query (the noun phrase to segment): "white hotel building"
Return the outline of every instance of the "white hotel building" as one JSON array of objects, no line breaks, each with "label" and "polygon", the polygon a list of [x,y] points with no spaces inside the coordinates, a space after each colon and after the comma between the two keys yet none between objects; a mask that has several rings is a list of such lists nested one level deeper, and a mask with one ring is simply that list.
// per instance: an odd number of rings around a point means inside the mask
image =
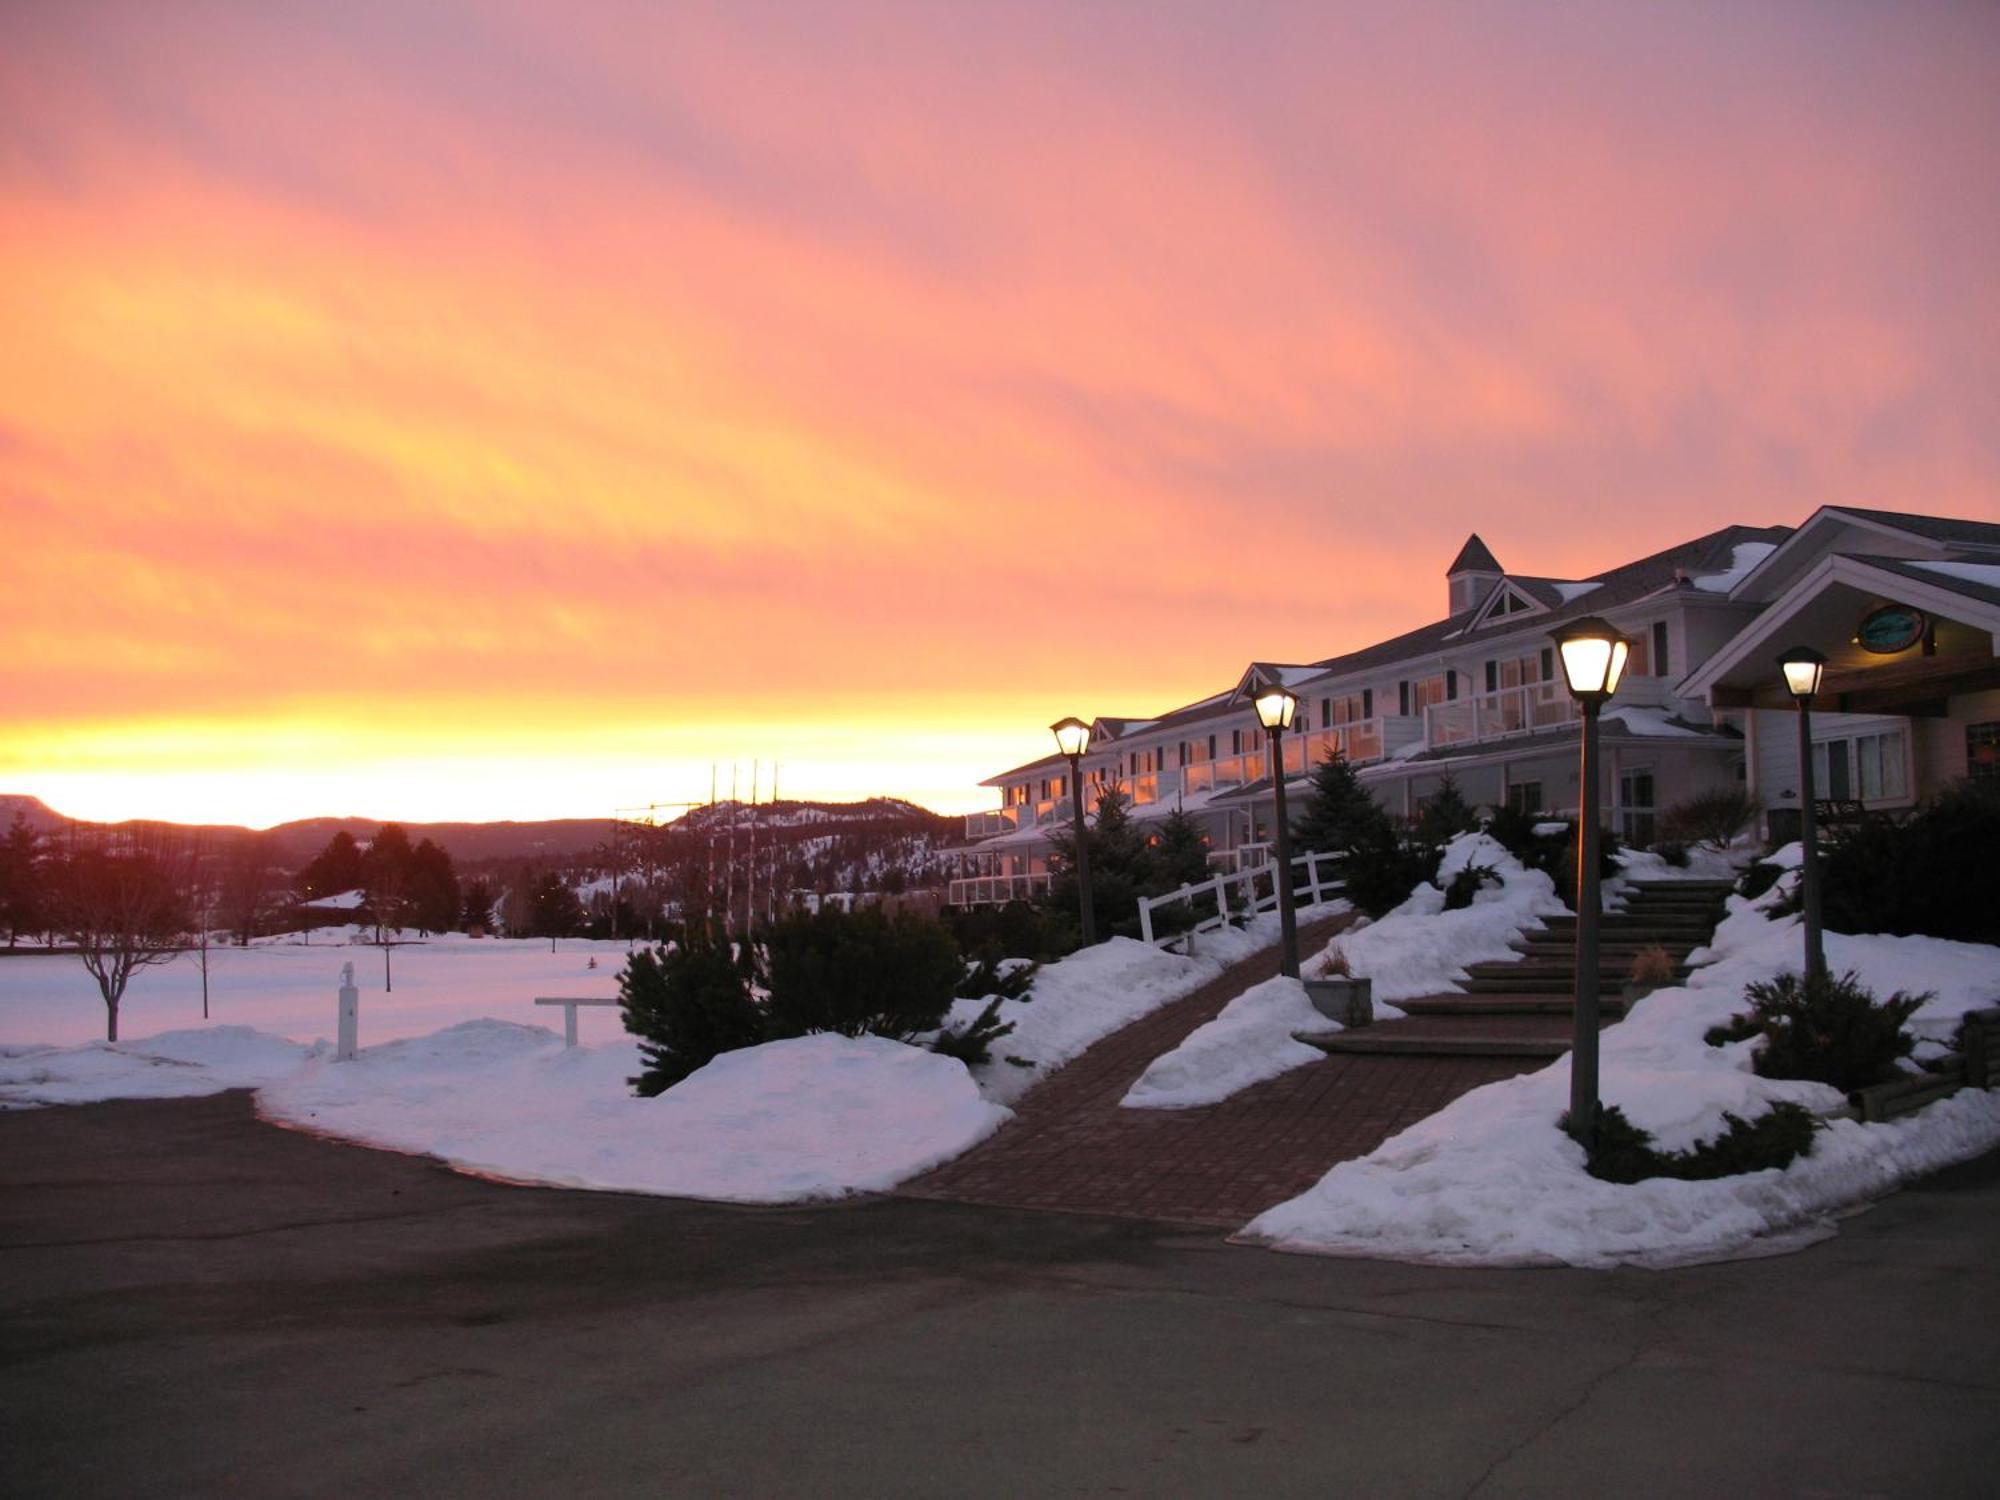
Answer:
[{"label": "white hotel building", "polygon": [[[1449,772],[1471,804],[1573,813],[1577,801],[1578,715],[1558,672],[1550,630],[1584,614],[1605,618],[1632,640],[1628,673],[1601,720],[1608,824],[1629,841],[1650,843],[1658,812],[1707,788],[1745,786],[1779,831],[1798,815],[1796,722],[1775,663],[1784,648],[1810,645],[1831,659],[1812,721],[1819,797],[1893,813],[1959,776],[2000,775],[2000,523],[1825,506],[1797,528],[1733,526],[1579,580],[1508,573],[1475,534],[1447,570],[1448,614],[1417,630],[1346,655],[1310,663],[1252,662],[1230,689],[1151,718],[1097,717],[1084,763],[1086,813],[1104,784],[1122,783],[1141,822],[1181,808],[1200,822],[1218,865],[1229,869],[1268,858],[1274,806],[1266,739],[1250,700],[1274,678],[1300,697],[1299,717],[1281,752],[1295,815],[1307,789],[1292,786],[1337,747],[1388,811],[1409,816]],[[1027,896],[1046,882],[1049,835],[1070,825],[1068,761],[1056,754],[992,776],[1000,807],[966,818],[973,876],[952,882],[951,900],[969,905]]]}]

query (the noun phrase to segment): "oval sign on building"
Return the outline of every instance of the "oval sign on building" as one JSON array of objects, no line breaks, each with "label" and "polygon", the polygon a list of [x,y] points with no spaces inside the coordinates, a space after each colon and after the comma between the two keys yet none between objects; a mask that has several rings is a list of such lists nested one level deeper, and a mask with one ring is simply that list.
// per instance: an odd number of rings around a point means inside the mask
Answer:
[{"label": "oval sign on building", "polygon": [[1897,654],[1915,645],[1923,638],[1928,627],[1927,617],[1920,611],[1908,606],[1891,604],[1878,607],[1864,615],[1857,628],[1856,643],[1869,653],[1883,655]]}]

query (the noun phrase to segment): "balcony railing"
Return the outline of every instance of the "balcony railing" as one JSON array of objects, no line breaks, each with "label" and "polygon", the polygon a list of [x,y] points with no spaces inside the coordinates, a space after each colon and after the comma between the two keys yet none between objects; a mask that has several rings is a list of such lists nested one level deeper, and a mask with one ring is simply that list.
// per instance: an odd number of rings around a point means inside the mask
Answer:
[{"label": "balcony railing", "polygon": [[1577,722],[1576,704],[1562,683],[1541,682],[1428,706],[1424,714],[1426,743],[1432,749],[1562,727]]},{"label": "balcony railing", "polygon": [[1022,808],[1017,805],[994,810],[974,813],[965,815],[965,838],[970,839],[980,839],[1019,829]]},{"label": "balcony railing", "polygon": [[952,905],[963,906],[1001,904],[1017,900],[1029,900],[1047,888],[1052,878],[1048,873],[988,876],[953,879],[949,885],[948,900]]}]

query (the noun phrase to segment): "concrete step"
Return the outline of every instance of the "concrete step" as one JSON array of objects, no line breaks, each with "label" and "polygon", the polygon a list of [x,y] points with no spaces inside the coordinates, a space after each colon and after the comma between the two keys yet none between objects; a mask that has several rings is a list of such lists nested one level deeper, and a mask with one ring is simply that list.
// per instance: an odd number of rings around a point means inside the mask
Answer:
[{"label": "concrete step", "polygon": [[[1567,956],[1559,959],[1524,959],[1513,961],[1480,961],[1467,966],[1467,971],[1473,978],[1506,978],[1542,975],[1573,977],[1577,969],[1572,959]],[[1687,964],[1676,964],[1673,972],[1684,977],[1692,969]],[[1600,972],[1609,972],[1615,967],[1600,956]],[[1623,966],[1618,966],[1620,974],[1624,972]]]},{"label": "concrete step", "polygon": [[[1394,1002],[1405,1014],[1429,1016],[1554,1015],[1570,1017],[1574,1015],[1574,997],[1568,993],[1491,994],[1467,993],[1432,996]],[[1600,994],[1600,1011],[1622,1015],[1626,1007],[1621,993],[1614,990]]]},{"label": "concrete step", "polygon": [[1652,880],[1631,882],[1627,888],[1632,891],[1651,894],[1701,893],[1722,896],[1734,890],[1735,882],[1726,880]]},{"label": "concrete step", "polygon": [[1358,1054],[1556,1058],[1570,1050],[1570,1041],[1556,1038],[1492,1038],[1406,1035],[1388,1032],[1380,1026],[1330,1033],[1294,1032],[1294,1039],[1330,1053]]}]

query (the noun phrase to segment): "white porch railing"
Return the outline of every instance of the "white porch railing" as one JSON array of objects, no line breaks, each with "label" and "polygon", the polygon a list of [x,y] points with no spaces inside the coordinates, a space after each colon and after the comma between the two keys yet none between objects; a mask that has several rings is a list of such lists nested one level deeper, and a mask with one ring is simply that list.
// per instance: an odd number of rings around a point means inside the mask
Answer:
[{"label": "white porch railing", "polygon": [[1016,830],[1020,824],[1021,807],[1017,805],[965,815],[965,838],[978,839]]},{"label": "white porch railing", "polygon": [[[1276,864],[1272,861],[1232,873],[1227,872],[1161,896],[1139,898],[1138,909],[1142,940],[1156,946],[1167,946],[1199,932],[1216,930],[1230,923],[1234,914],[1250,915],[1277,909]],[[1344,881],[1337,878],[1338,860],[1335,855],[1311,852],[1292,859],[1294,908],[1303,910],[1336,898],[1344,889]],[[1190,927],[1155,937],[1154,911],[1184,903],[1194,912],[1203,897],[1212,897],[1216,908],[1212,915],[1199,919]]]},{"label": "white porch railing", "polygon": [[1047,872],[1028,874],[955,878],[949,883],[948,898],[950,904],[961,906],[1007,903],[1016,900],[1029,900],[1048,887],[1051,877]]},{"label": "white porch railing", "polygon": [[1577,704],[1560,682],[1541,682],[1431,705],[1425,709],[1425,740],[1430,749],[1557,728],[1576,722]]}]

